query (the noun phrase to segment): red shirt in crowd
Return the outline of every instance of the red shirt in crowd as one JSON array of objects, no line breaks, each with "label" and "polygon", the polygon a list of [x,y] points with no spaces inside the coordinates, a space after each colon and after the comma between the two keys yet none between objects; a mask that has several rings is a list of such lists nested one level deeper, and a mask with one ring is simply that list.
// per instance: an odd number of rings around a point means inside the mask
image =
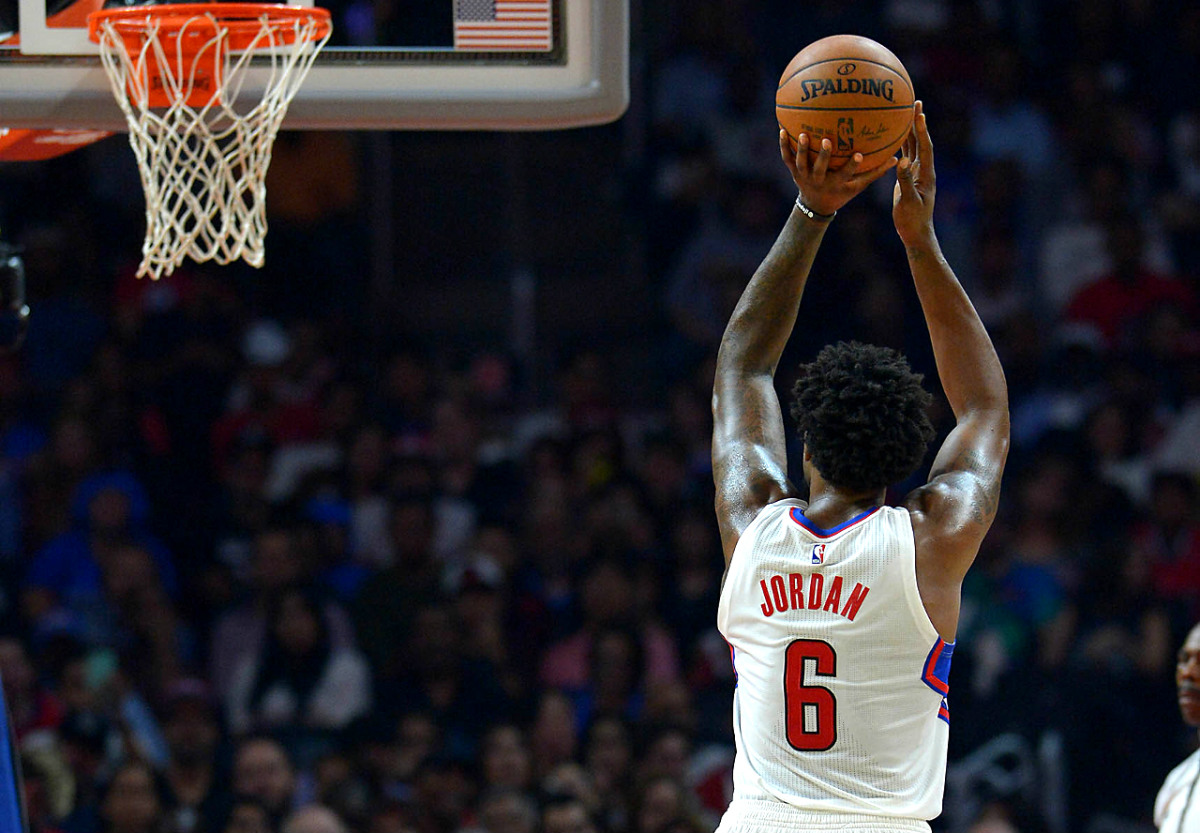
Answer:
[{"label": "red shirt in crowd", "polygon": [[1175,305],[1190,314],[1195,307],[1195,298],[1188,286],[1178,280],[1141,269],[1133,280],[1124,280],[1113,274],[1100,278],[1079,291],[1071,301],[1066,312],[1068,319],[1094,325],[1100,330],[1110,346],[1117,344],[1124,331],[1132,324],[1160,305]]}]

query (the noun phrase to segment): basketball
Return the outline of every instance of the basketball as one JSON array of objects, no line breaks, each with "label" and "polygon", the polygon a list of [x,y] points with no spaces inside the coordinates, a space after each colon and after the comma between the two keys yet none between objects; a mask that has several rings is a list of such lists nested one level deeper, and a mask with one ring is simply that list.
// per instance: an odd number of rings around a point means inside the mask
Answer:
[{"label": "basketball", "polygon": [[909,130],[913,116],[914,93],[908,73],[898,58],[887,48],[868,38],[852,35],[837,35],[815,41],[796,54],[782,74],[776,96],[777,123],[788,133],[793,149],[801,132],[810,135],[810,155],[820,149],[821,139],[828,137],[834,146],[830,168],[841,167],[855,152],[863,154],[862,171],[878,167],[898,150]]}]

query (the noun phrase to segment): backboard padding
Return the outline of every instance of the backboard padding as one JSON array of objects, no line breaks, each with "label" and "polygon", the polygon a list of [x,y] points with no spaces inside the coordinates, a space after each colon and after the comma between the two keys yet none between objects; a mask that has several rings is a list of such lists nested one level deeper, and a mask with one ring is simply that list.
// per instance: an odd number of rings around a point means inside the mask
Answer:
[{"label": "backboard padding", "polygon": [[[555,0],[556,45],[553,55],[469,54],[448,50],[330,47],[318,60],[292,104],[284,125],[288,129],[545,129],[600,124],[620,117],[628,103],[628,0]],[[9,127],[127,129],[90,40],[83,54],[28,55],[0,45],[0,122]],[[42,0],[22,0],[22,4],[46,2]],[[21,38],[27,37],[23,18]]]}]

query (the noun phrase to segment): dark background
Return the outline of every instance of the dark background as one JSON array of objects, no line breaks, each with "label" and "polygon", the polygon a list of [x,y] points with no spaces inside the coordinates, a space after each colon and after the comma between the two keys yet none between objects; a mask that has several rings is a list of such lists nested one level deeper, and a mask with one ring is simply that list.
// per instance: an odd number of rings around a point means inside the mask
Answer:
[{"label": "dark background", "polygon": [[[712,359],[729,309],[785,219],[795,193],[777,152],[772,105],[777,76],[797,49],[823,35],[852,32],[875,37],[901,56],[924,103],[938,154],[938,234],[994,338],[1010,383],[1014,442],[998,518],[968,579],[951,681],[952,759],[942,830],[1146,831],[1162,777],[1195,746],[1173,703],[1172,659],[1200,603],[1200,340],[1195,307],[1200,264],[1200,7],[1153,1],[634,2],[631,109],[613,125],[554,133],[281,134],[269,176],[270,232],[264,269],[189,264],[160,283],[134,280],[145,210],[132,157],[122,136],[54,161],[0,165],[0,236],[23,246],[34,318],[24,350],[0,361],[0,669],[22,747],[36,831],[235,831],[232,807],[277,829],[292,806],[321,802],[359,831],[533,833],[548,794],[577,793],[608,832],[711,831],[727,799],[732,671],[714,623],[721,562],[712,514],[708,446]],[[928,339],[890,219],[887,182],[841,211],[820,252],[779,377],[780,390],[823,343],[851,337],[902,348],[937,392]],[[277,764],[277,779],[254,777],[255,753]],[[952,422],[940,397],[934,415],[943,435]],[[245,741],[255,731],[272,735],[280,746]]]}]

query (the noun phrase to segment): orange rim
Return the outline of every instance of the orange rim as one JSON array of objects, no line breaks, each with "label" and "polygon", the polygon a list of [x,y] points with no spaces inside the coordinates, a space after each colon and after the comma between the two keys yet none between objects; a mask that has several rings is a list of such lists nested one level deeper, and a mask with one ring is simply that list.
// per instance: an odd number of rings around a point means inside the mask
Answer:
[{"label": "orange rim", "polygon": [[188,26],[195,26],[199,19],[210,19],[229,32],[229,49],[237,50],[247,48],[261,31],[264,20],[271,26],[285,33],[297,21],[317,23],[309,35],[310,40],[321,40],[332,30],[329,10],[313,7],[298,7],[264,3],[232,3],[207,2],[203,3],[176,3],[102,10],[91,13],[88,17],[89,39],[99,43],[101,24],[109,21],[123,38],[136,37],[144,34],[154,21],[161,36],[178,33]]}]

